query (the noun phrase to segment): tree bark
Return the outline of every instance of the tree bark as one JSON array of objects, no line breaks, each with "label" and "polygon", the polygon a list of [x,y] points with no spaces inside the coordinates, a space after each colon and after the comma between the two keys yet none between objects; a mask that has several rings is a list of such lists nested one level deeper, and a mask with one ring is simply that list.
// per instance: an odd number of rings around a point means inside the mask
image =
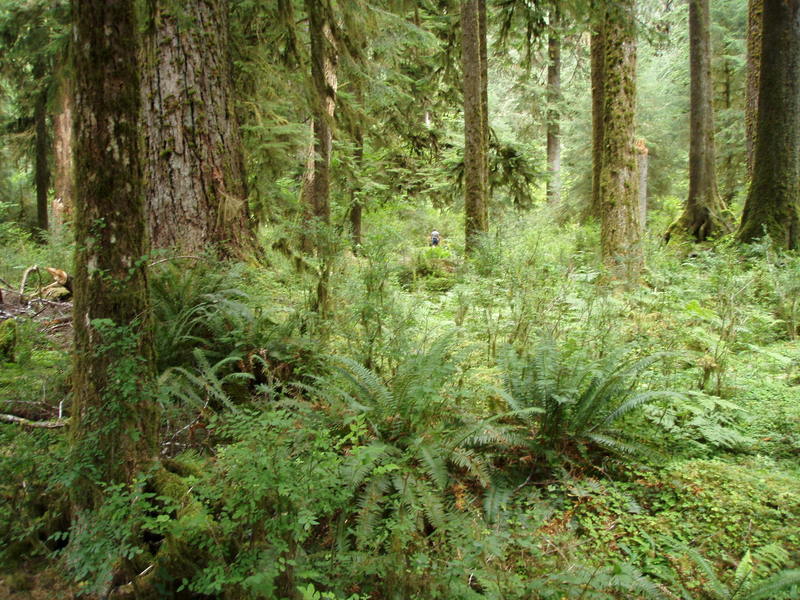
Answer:
[{"label": "tree bark", "polygon": [[636,65],[636,50],[634,0],[624,0],[607,4],[604,31],[604,107],[602,167],[600,179],[601,209],[601,239],[603,260],[612,277],[633,283],[638,277],[643,265],[643,254],[641,244],[641,227],[638,192],[637,152],[635,147]]},{"label": "tree bark", "polygon": [[49,227],[48,218],[48,195],[50,182],[49,157],[50,142],[48,138],[47,117],[47,93],[46,88],[37,95],[35,107],[35,172],[37,207],[37,226],[41,233],[48,231]]},{"label": "tree bark", "polygon": [[559,106],[561,94],[561,44],[559,28],[560,20],[558,9],[554,7],[551,11],[551,20],[548,41],[548,69],[547,76],[548,80],[547,95],[548,108],[547,119],[547,155],[548,175],[546,195],[548,203],[553,204],[560,202],[561,194],[560,166],[561,162],[560,123],[560,113]]},{"label": "tree bark", "polygon": [[149,316],[146,270],[145,220],[138,126],[140,100],[133,0],[74,0],[76,99],[75,123],[76,141],[76,248],[74,276],[74,304],[75,354],[73,376],[71,440],[74,459],[81,475],[73,487],[73,501],[78,508],[93,508],[102,497],[100,483],[131,482],[135,473],[145,467],[156,455],[157,410],[151,392],[153,355]]},{"label": "tree bark", "polygon": [[726,215],[726,208],[718,192],[714,141],[713,96],[711,73],[711,64],[709,0],[689,0],[690,62],[690,130],[689,191],[682,215],[670,227],[665,236],[667,240],[677,231],[684,231],[698,243],[710,237],[732,232],[732,226]]},{"label": "tree bark", "polygon": [[790,249],[798,248],[798,202],[800,198],[800,0],[764,0],[757,127],[752,181],[745,204],[738,236],[741,241],[749,242],[768,234],[777,246]]},{"label": "tree bark", "polygon": [[759,77],[761,57],[763,8],[764,0],[748,0],[748,16],[746,68],[745,107],[745,137],[747,160],[748,176],[752,176],[755,145],[755,138],[757,129],[758,109]]},{"label": "tree bark", "polygon": [[638,169],[638,189],[640,213],[640,221],[643,231],[646,227],[648,206],[648,188],[649,152],[644,140],[640,139],[636,141],[636,149],[638,153],[637,163]]},{"label": "tree bark", "polygon": [[54,197],[52,205],[52,215],[54,228],[59,228],[66,222],[71,220],[74,206],[74,172],[73,149],[73,85],[70,79],[66,76],[61,79],[58,92],[58,108],[53,120],[54,140],[53,148],[54,158]]},{"label": "tree bark", "polygon": [[254,237],[249,214],[241,135],[235,113],[230,65],[227,4],[224,0],[190,0],[184,3],[167,0],[153,0],[150,4],[150,21],[144,44],[144,75],[142,89],[146,160],[145,164],[149,230],[153,247],[173,248],[180,252],[192,254],[212,249],[222,258],[247,256],[254,250]]},{"label": "tree bark", "polygon": [[594,24],[590,44],[591,74],[592,106],[592,194],[588,214],[599,219],[602,210],[601,193],[601,178],[603,150],[604,102],[604,76],[605,60],[604,11],[596,7],[593,10],[593,18]]},{"label": "tree bark", "polygon": [[487,230],[484,167],[485,156],[482,99],[482,86],[480,46],[479,0],[463,0],[461,6],[462,36],[462,53],[465,137],[464,158],[465,224],[465,253],[470,254],[476,249],[479,239]]},{"label": "tree bark", "polygon": [[311,51],[311,78],[314,91],[313,106],[313,167],[305,191],[306,206],[309,216],[323,226],[328,224],[330,219],[330,165],[332,149],[332,128],[336,105],[337,77],[338,56],[329,15],[320,0],[306,0],[306,8],[309,18],[309,31]]},{"label": "tree bark", "polygon": [[487,35],[487,11],[486,0],[479,0],[478,10],[479,42],[480,46],[481,98],[482,158],[483,211],[483,221],[488,231],[489,215],[489,208],[491,192],[489,161],[489,149],[490,139],[488,93],[488,58]]}]

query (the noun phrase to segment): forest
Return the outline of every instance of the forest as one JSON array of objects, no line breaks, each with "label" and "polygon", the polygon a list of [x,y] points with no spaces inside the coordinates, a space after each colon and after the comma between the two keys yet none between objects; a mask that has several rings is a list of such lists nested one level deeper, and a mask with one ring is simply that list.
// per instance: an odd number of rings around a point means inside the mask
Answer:
[{"label": "forest", "polygon": [[800,0],[0,0],[0,599],[549,600],[794,600],[800,592]]}]

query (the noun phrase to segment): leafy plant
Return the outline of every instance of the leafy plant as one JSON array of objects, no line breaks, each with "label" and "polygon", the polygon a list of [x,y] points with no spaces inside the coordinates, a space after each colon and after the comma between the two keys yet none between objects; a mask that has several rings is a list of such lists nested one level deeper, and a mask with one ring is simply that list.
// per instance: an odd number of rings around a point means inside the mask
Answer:
[{"label": "leafy plant", "polygon": [[[652,365],[664,357],[658,354],[641,359],[620,358],[615,355],[605,358],[592,360],[580,353],[568,354],[561,353],[552,340],[542,339],[532,351],[519,356],[512,352],[507,353],[504,366],[506,370],[505,383],[506,393],[501,396],[519,425],[527,432],[527,440],[532,450],[575,459],[597,449],[625,455],[633,455],[645,452],[646,448],[620,427],[625,416],[648,404],[661,400],[684,398],[681,394],[670,391],[641,391],[637,389],[640,376]],[[531,408],[540,408],[542,412],[533,412]]]}]

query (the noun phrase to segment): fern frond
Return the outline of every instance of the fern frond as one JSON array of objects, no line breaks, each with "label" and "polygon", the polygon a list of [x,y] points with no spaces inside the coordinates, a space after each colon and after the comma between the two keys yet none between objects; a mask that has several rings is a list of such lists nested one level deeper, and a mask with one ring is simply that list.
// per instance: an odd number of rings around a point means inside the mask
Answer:
[{"label": "fern frond", "polygon": [[[792,570],[784,570],[764,580],[754,583],[745,595],[742,600],[770,600],[776,597],[779,592],[785,592],[796,586],[800,588],[800,569],[794,569]],[[800,589],[795,589],[796,592],[800,592]]]}]

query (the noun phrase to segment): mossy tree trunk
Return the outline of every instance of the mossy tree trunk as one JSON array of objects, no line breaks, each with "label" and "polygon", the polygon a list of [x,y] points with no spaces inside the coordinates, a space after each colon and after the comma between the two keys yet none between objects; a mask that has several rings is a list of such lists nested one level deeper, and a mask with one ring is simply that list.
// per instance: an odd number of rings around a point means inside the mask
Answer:
[{"label": "mossy tree trunk", "polygon": [[483,86],[480,33],[479,0],[463,0],[461,4],[462,56],[464,104],[464,129],[465,133],[464,164],[465,238],[465,253],[472,253],[475,249],[479,239],[488,229],[486,206],[485,157],[486,153],[485,141],[482,93]]},{"label": "mossy tree trunk", "polygon": [[634,0],[625,0],[607,4],[604,28],[604,65],[603,146],[600,181],[601,209],[601,240],[603,261],[612,277],[632,282],[637,279],[643,265],[643,254],[641,244],[641,226],[638,191],[637,151],[635,146],[636,66],[636,49]]},{"label": "mossy tree trunk", "polygon": [[683,231],[696,241],[701,242],[708,238],[732,232],[732,225],[727,216],[727,209],[718,193],[714,140],[713,95],[711,67],[709,0],[689,0],[690,64],[690,146],[689,169],[689,191],[683,212],[676,222],[671,225],[665,236],[667,240],[677,231]]},{"label": "mossy tree trunk", "polygon": [[303,245],[306,252],[315,251],[321,260],[316,294],[311,309],[324,317],[327,311],[332,250],[329,230],[330,220],[330,189],[333,130],[338,82],[338,54],[329,4],[319,0],[304,0],[309,22],[312,98],[312,143],[300,198],[304,208],[307,229],[303,236]]},{"label": "mossy tree trunk", "polygon": [[227,3],[222,0],[153,0],[148,3],[150,14],[144,44],[144,75],[142,83],[143,115],[146,159],[145,166],[149,229],[152,246],[159,248],[174,248],[181,252],[198,253],[212,249],[222,258],[247,256],[254,250],[254,237],[248,209],[242,142],[234,105],[229,47]]},{"label": "mossy tree trunk", "polygon": [[590,204],[587,212],[592,217],[599,218],[601,213],[601,195],[600,182],[602,166],[603,149],[604,101],[604,75],[605,57],[604,26],[605,16],[602,7],[594,6],[592,12],[593,21],[590,44],[591,89],[592,97],[592,187]]},{"label": "mossy tree trunk", "polygon": [[745,102],[745,135],[748,175],[752,176],[752,170],[754,158],[755,140],[757,125],[759,77],[761,58],[762,28],[763,6],[765,0],[748,0],[748,11]]},{"label": "mossy tree trunk", "polygon": [[[47,119],[48,115],[47,98],[47,87],[38,93],[35,102],[34,114],[35,128],[35,175],[37,206],[37,225],[40,232],[45,232],[49,229],[48,210],[48,197],[50,182],[49,155],[50,145]],[[36,76],[41,80],[42,74]]]},{"label": "mossy tree trunk", "polygon": [[130,482],[135,473],[151,462],[156,454],[157,410],[151,393],[153,354],[150,328],[146,271],[145,217],[138,123],[140,99],[133,0],[74,0],[76,99],[75,105],[76,247],[74,274],[74,307],[75,353],[73,379],[71,439],[73,456],[79,477],[73,487],[73,501],[78,509],[93,508],[102,497],[100,483]]},{"label": "mossy tree trunk", "polygon": [[[330,166],[332,150],[333,126],[336,104],[338,55],[334,38],[330,15],[325,4],[320,0],[306,0],[305,4],[309,20],[313,126],[313,153],[310,160],[303,191],[304,206],[307,216],[323,229],[330,223]],[[319,242],[315,246],[319,252]]]},{"label": "mossy tree trunk", "polygon": [[489,123],[488,86],[488,61],[487,32],[488,23],[487,18],[487,5],[486,0],[479,0],[478,7],[478,16],[481,75],[481,123],[482,145],[482,173],[483,195],[483,221],[487,230],[489,221],[489,208],[491,193],[489,158],[490,132]]},{"label": "mossy tree trunk", "polygon": [[800,199],[800,0],[764,0],[757,125],[752,181],[745,204],[738,236],[741,241],[749,242],[768,234],[777,246],[790,249],[798,248],[798,203]]},{"label": "mossy tree trunk", "polygon": [[52,212],[53,224],[55,228],[61,227],[65,222],[71,220],[74,206],[74,175],[73,146],[73,84],[70,76],[63,75],[59,83],[57,99],[57,110],[53,118],[54,190],[54,198],[52,204]]},{"label": "mossy tree trunk", "polygon": [[561,162],[560,123],[560,112],[559,107],[561,96],[561,42],[559,29],[560,21],[558,10],[555,6],[551,11],[551,19],[548,40],[548,66],[547,77],[548,81],[547,94],[548,109],[547,116],[547,157],[548,175],[546,195],[548,203],[555,204],[560,203],[561,193],[560,166]]}]

